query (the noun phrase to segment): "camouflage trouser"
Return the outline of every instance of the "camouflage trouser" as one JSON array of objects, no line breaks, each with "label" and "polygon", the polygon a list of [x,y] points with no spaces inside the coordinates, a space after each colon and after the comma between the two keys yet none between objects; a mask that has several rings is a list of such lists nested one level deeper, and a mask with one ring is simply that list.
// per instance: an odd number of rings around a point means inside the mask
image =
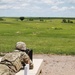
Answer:
[{"label": "camouflage trouser", "polygon": [[0,64],[0,75],[15,75],[15,73],[10,70],[9,67],[3,64]]}]

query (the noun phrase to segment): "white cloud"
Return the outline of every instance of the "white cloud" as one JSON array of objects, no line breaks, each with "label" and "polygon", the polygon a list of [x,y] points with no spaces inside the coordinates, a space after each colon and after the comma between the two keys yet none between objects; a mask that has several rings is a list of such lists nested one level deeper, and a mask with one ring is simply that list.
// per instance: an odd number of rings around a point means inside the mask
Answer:
[{"label": "white cloud", "polygon": [[11,3],[16,2],[16,0],[1,0],[2,3]]},{"label": "white cloud", "polygon": [[[37,7],[38,9],[40,6],[39,6],[39,3],[40,3],[42,4],[45,5],[45,4],[48,4],[48,5],[58,5],[58,4],[62,4],[63,3],[61,0],[1,0],[0,3],[2,6],[0,7],[0,9],[9,9],[11,7],[11,9],[22,9],[22,8],[25,8],[26,6],[29,6],[30,7],[34,6],[34,8]],[[38,6],[37,6],[37,3],[38,3]],[[6,7],[5,7],[6,4]],[[44,3],[44,4],[43,3]]]},{"label": "white cloud", "polygon": [[24,4],[21,4],[21,6],[28,6],[30,4],[26,3],[22,3]]},{"label": "white cloud", "polygon": [[51,10],[56,11],[63,11],[67,10],[67,7],[62,7],[60,8],[56,6],[52,6],[51,9]]},{"label": "white cloud", "polygon": [[60,9],[56,6],[52,6],[51,9],[52,10],[56,11],[56,10]]},{"label": "white cloud", "polygon": [[13,6],[8,5],[0,5],[0,9],[9,9]]},{"label": "white cloud", "polygon": [[25,1],[27,0],[1,0],[0,3],[0,9],[10,9],[8,8],[13,9],[20,9],[24,8],[30,4],[28,2],[31,0]]},{"label": "white cloud", "polygon": [[42,10],[39,6],[33,6],[35,7],[31,7],[31,11],[34,12],[38,12]]},{"label": "white cloud", "polygon": [[51,10],[58,12],[59,11],[63,11],[74,10],[75,8],[74,6],[68,7],[63,7],[53,6],[52,5]]},{"label": "white cloud", "polygon": [[72,6],[68,9],[73,10],[75,10],[75,7],[73,6]]},{"label": "white cloud", "polygon": [[11,8],[13,9],[20,9],[22,8],[18,6],[14,6],[14,7]]},{"label": "white cloud", "polygon": [[59,0],[40,0],[43,2],[47,4],[56,5],[58,5],[64,3],[63,1]]},{"label": "white cloud", "polygon": [[18,3],[22,4],[20,3],[28,3],[32,1],[33,0],[0,0],[0,5],[2,3],[9,4],[13,4],[14,2],[14,4]]},{"label": "white cloud", "polygon": [[75,0],[69,0],[69,3],[75,3]]}]

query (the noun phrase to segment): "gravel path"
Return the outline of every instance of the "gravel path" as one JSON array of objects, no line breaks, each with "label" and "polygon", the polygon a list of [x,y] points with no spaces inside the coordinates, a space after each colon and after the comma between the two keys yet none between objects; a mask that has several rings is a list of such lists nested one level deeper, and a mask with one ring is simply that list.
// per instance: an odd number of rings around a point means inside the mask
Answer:
[{"label": "gravel path", "polygon": [[61,55],[50,55],[46,54],[48,55],[44,54],[34,54],[34,56],[32,57],[37,58],[41,58],[45,61],[43,61],[42,71],[41,75],[75,75],[75,56],[71,56]]}]

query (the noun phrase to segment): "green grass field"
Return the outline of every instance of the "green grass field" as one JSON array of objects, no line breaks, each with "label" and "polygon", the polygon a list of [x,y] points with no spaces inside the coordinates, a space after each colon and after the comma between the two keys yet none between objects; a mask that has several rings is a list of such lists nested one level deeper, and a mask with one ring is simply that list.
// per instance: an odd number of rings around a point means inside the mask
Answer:
[{"label": "green grass field", "polygon": [[24,20],[24,21],[17,20],[16,18],[4,18],[3,17],[4,21],[0,21],[0,52],[9,52],[14,50],[15,48],[15,46],[16,42],[20,41],[24,41],[27,45],[27,48],[33,49],[34,53],[39,53],[43,54],[41,53],[50,54],[62,54],[71,55],[75,55],[75,22],[74,18],[73,21],[72,19],[73,23],[61,23],[62,21],[62,19],[50,19],[42,21],[37,20],[31,21]]}]

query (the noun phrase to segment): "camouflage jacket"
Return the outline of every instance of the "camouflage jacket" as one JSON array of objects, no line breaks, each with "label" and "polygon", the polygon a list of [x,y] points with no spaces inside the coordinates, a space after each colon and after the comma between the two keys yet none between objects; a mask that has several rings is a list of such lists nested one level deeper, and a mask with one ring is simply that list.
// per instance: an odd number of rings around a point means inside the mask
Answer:
[{"label": "camouflage jacket", "polygon": [[7,53],[2,59],[1,62],[2,63],[6,65],[12,70],[16,73],[17,72],[21,69],[24,68],[25,64],[29,64],[31,70],[33,68],[33,64],[29,57],[25,52],[19,51],[15,51],[11,53]]}]

